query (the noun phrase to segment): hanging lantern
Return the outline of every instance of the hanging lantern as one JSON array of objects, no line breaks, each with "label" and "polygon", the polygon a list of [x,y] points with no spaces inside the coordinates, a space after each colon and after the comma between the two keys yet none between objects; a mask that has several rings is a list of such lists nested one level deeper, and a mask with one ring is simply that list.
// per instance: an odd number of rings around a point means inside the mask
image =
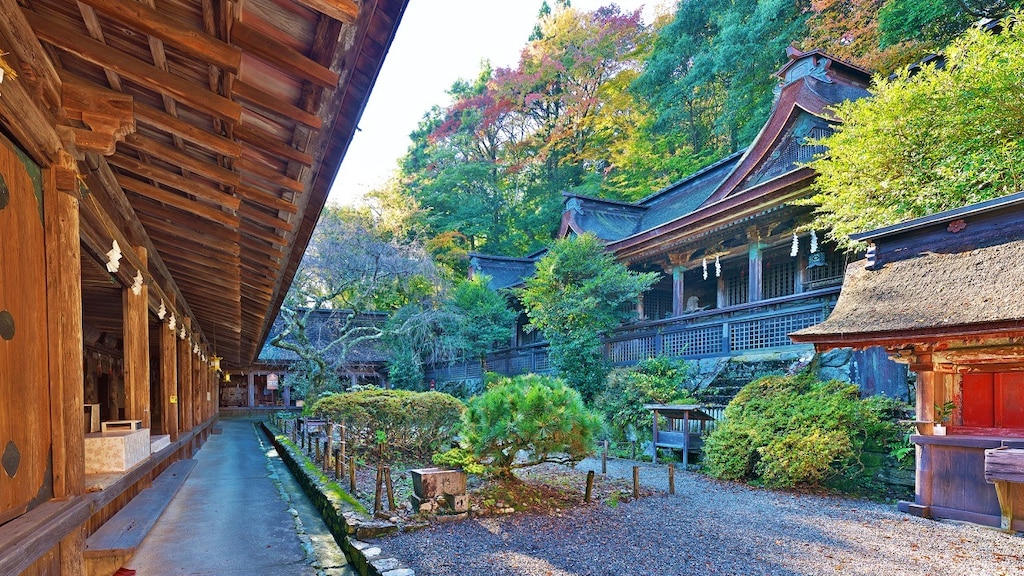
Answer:
[{"label": "hanging lantern", "polygon": [[706,280],[708,279],[708,265],[707,258],[705,257],[702,262],[703,275],[703,279]]},{"label": "hanging lantern", "polygon": [[799,250],[799,242],[797,234],[794,232],[793,234],[791,251],[790,256],[793,257],[797,257]]},{"label": "hanging lantern", "polygon": [[216,372],[221,372],[221,367],[220,363],[223,358],[215,355],[211,357],[211,368]]},{"label": "hanging lantern", "polygon": [[826,256],[824,252],[818,251],[820,252],[814,252],[809,255],[807,268],[810,269],[810,268],[821,267],[827,266],[827,261]]},{"label": "hanging lantern", "polygon": [[715,263],[715,269],[716,277],[721,277],[721,272],[722,272],[719,255],[718,257],[716,254]]},{"label": "hanging lantern", "polygon": [[231,381],[231,377],[230,373],[224,372],[224,377],[223,382],[228,383],[232,382]]}]

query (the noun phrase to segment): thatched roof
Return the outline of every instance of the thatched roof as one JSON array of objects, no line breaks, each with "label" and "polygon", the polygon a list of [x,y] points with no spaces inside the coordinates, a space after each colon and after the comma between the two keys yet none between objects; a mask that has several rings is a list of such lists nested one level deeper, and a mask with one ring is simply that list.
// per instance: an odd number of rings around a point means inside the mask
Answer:
[{"label": "thatched roof", "polygon": [[863,236],[874,241],[879,256],[874,265],[864,259],[849,265],[836,308],[825,322],[790,334],[795,341],[838,346],[864,344],[933,341],[960,336],[1024,334],[1024,236],[1020,222],[1024,209],[1024,195],[1015,195],[987,205],[984,210],[960,209],[884,229],[881,234]]}]

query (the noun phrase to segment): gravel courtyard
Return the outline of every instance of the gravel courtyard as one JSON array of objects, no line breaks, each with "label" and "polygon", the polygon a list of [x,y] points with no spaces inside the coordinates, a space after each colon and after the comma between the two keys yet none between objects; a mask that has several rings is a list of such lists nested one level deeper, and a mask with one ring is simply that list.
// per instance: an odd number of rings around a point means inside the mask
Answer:
[{"label": "gravel courtyard", "polygon": [[[1024,537],[964,524],[931,521],[897,513],[895,506],[831,497],[784,493],[716,482],[696,473],[676,472],[676,496],[668,496],[665,466],[641,466],[641,482],[666,493],[615,506],[593,504],[550,516],[517,515],[466,520],[381,539],[381,543],[422,576],[437,575],[539,576],[612,575],[820,575],[853,574],[876,575],[1024,575]],[[609,475],[631,477],[631,461],[609,461]],[[586,461],[577,468],[582,478],[587,470],[600,470],[600,462]]]}]

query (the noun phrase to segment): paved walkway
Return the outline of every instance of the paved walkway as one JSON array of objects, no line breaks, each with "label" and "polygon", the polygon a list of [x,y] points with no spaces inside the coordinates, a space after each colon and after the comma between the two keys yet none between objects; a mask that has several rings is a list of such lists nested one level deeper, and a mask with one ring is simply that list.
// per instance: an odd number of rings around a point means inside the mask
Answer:
[{"label": "paved walkway", "polygon": [[126,567],[137,570],[137,576],[205,575],[246,576],[346,575],[354,574],[317,514],[281,462],[275,451],[255,429],[252,420],[221,420],[222,434],[213,435],[196,454],[198,464]]}]

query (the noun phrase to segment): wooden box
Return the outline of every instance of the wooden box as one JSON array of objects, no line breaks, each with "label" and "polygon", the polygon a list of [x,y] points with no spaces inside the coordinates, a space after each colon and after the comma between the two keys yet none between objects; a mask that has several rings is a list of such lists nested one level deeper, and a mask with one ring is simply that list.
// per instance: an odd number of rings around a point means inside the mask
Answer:
[{"label": "wooden box", "polygon": [[85,418],[85,433],[93,433],[101,431],[100,412],[100,404],[84,404]]}]

